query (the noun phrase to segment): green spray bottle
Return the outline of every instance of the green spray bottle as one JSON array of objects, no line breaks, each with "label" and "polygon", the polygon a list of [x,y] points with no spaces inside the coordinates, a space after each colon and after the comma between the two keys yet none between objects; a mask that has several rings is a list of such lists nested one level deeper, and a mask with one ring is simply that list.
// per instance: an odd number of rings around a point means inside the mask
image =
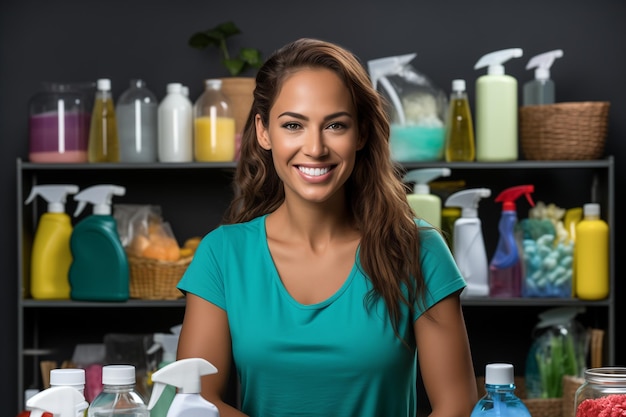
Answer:
[{"label": "green spray bottle", "polygon": [[450,176],[451,172],[450,168],[427,168],[408,171],[402,180],[406,183],[414,183],[413,192],[407,196],[408,202],[417,217],[423,219],[436,228],[441,228],[441,215],[442,205],[441,198],[435,194],[431,194],[428,183],[441,176]]}]

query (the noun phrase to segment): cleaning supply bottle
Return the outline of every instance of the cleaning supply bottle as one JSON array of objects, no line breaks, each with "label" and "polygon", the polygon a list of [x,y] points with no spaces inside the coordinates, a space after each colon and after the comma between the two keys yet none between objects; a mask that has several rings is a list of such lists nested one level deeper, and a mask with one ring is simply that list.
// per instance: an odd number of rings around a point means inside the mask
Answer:
[{"label": "cleaning supply bottle", "polygon": [[436,228],[441,228],[441,213],[442,205],[440,197],[430,193],[429,182],[441,176],[449,176],[452,171],[448,168],[427,168],[408,171],[402,180],[406,183],[415,183],[413,189],[413,193],[407,196],[408,202],[417,217],[425,220],[431,225]]},{"label": "cleaning supply bottle", "polygon": [[132,163],[148,163],[157,161],[157,134],[158,122],[157,118],[158,102],[155,96],[147,87],[145,81],[138,79],[132,79],[129,88],[122,93],[118,100],[116,110],[120,147],[120,161]]},{"label": "cleaning supply bottle", "polygon": [[514,368],[512,364],[502,363],[492,363],[486,365],[485,378],[485,387],[486,393],[478,402],[469,417],[531,417],[530,412],[520,398],[515,395],[514,372]]},{"label": "cleaning supply bottle", "polygon": [[505,189],[496,197],[495,201],[503,203],[501,216],[499,222],[499,238],[494,256],[491,260],[489,267],[490,274],[489,278],[490,290],[490,295],[496,297],[519,297],[521,293],[521,285],[523,274],[523,263],[515,233],[515,228],[518,221],[515,202],[520,196],[525,195],[530,205],[535,206],[530,194],[534,191],[534,185],[521,185]]},{"label": "cleaning supply bottle", "polygon": [[512,48],[493,52],[483,56],[475,65],[474,69],[488,67],[488,73],[479,77],[476,81],[476,117],[475,121],[476,151],[476,161],[512,161],[518,159],[518,84],[515,78],[505,73],[503,63],[512,58],[521,57],[524,52],[519,48]]},{"label": "cleaning supply bottle", "polygon": [[231,103],[229,99],[222,91],[222,81],[218,79],[207,79],[205,83],[205,90],[196,101],[194,105],[194,160],[201,162],[226,162],[233,161],[235,156],[235,120],[233,116]]},{"label": "cleaning supply bottle", "polygon": [[126,254],[118,234],[116,221],[111,214],[111,200],[113,195],[122,196],[126,193],[124,187],[113,185],[96,185],[82,191],[73,198],[79,203],[73,216],[78,216],[88,203],[93,204],[93,214],[88,216],[77,223],[71,236],[70,243],[73,259],[69,272],[71,290],[70,297],[75,300],[96,301],[126,301],[129,297],[129,266]]},{"label": "cleaning supply bottle", "polygon": [[576,278],[575,283],[576,287],[575,291],[578,298],[585,300],[600,300],[606,298],[609,294],[609,228],[606,222],[600,218],[600,205],[595,203],[588,203],[583,206],[583,218],[576,226],[575,260]]},{"label": "cleaning supply bottle", "polygon": [[43,390],[36,394],[27,401],[26,407],[29,411],[22,412],[18,417],[83,417],[88,406],[83,395],[77,390],[68,386],[53,387]]},{"label": "cleaning supply bottle", "polygon": [[555,59],[563,56],[563,51],[559,49],[537,55],[531,58],[527,64],[526,69],[530,69],[535,68],[535,79],[525,83],[523,87],[523,106],[534,105],[553,104],[555,101],[555,86],[554,81],[550,79],[550,69]]},{"label": "cleaning supply bottle", "polygon": [[461,294],[462,298],[473,297],[489,296],[489,287],[488,283],[489,275],[488,261],[483,237],[482,224],[477,212],[480,199],[491,197],[491,190],[486,188],[476,188],[459,191],[451,195],[445,202],[445,207],[462,207],[462,216],[454,222],[453,255],[459,269],[468,284]]},{"label": "cleaning supply bottle", "polygon": [[169,83],[167,86],[167,94],[160,103],[158,107],[158,160],[161,162],[193,162],[193,107],[191,102],[188,97],[183,94],[183,85],[179,83]]},{"label": "cleaning supply bottle", "polygon": [[149,412],[142,397],[135,390],[136,378],[135,367],[131,365],[107,365],[102,367],[102,378],[103,390],[92,402],[88,410],[88,417],[106,417],[113,416],[136,417],[149,417]]},{"label": "cleaning supply bottle", "polygon": [[[153,336],[154,346],[149,349],[148,353],[152,352],[156,349],[162,349],[162,359],[158,365],[158,369],[161,369],[170,364],[175,362],[179,337],[179,329],[178,333],[169,334],[161,333],[155,333]],[[176,387],[168,384],[164,387],[163,391],[154,405],[150,409],[150,417],[166,417],[169,409],[176,394]],[[151,380],[154,382],[151,375]]]},{"label": "cleaning supply bottle", "polygon": [[70,247],[70,239],[73,229],[70,216],[65,211],[66,195],[78,193],[79,189],[77,185],[37,185],[32,187],[31,192],[25,202],[27,204],[32,202],[38,196],[42,196],[48,203],[47,212],[41,216],[34,238],[31,259],[30,292],[33,299],[70,299],[70,287],[68,275],[72,258]]},{"label": "cleaning supply bottle", "polygon": [[452,83],[452,91],[449,102],[449,107],[447,116],[445,148],[445,160],[448,162],[469,162],[474,161],[475,157],[474,127],[469,103],[466,91],[466,84],[464,79],[455,79]]},{"label": "cleaning supply bottle", "polygon": [[119,162],[120,158],[117,125],[114,102],[111,91],[111,81],[108,79],[97,79],[97,89],[91,117],[90,129],[88,147],[88,161],[93,163],[96,162]]},{"label": "cleaning supply bottle", "polygon": [[148,409],[152,409],[158,400],[167,384],[177,387],[178,391],[167,413],[167,417],[219,417],[219,412],[216,406],[203,398],[200,394],[201,390],[201,377],[217,373],[217,369],[209,362],[200,358],[190,358],[179,360],[168,365],[154,373],[152,377],[154,386],[150,400],[148,405]]}]

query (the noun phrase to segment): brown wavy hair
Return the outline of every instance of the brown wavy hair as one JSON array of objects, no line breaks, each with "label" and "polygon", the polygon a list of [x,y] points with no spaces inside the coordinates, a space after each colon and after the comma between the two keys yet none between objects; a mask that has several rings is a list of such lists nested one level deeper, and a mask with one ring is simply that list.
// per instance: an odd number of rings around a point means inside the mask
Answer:
[{"label": "brown wavy hair", "polygon": [[257,73],[253,103],[243,131],[240,157],[234,177],[235,196],[225,215],[224,223],[244,222],[276,210],[284,200],[284,187],[274,168],[271,151],[263,149],[257,142],[255,116],[259,115],[264,125],[268,127],[270,111],[286,77],[303,68],[326,68],[337,74],[349,90],[357,115],[359,133],[365,137],[365,146],[357,152],[354,170],[345,185],[346,197],[357,228],[361,232],[360,253],[360,266],[373,284],[373,289],[368,296],[369,301],[379,297],[383,299],[397,335],[401,304],[407,305],[412,315],[414,302],[422,302],[425,286],[419,260],[419,235],[412,211],[406,200],[406,186],[402,183],[400,168],[391,160],[389,147],[390,123],[381,97],[373,87],[367,73],[358,58],[347,50],[335,44],[315,39],[299,39],[274,52]]}]

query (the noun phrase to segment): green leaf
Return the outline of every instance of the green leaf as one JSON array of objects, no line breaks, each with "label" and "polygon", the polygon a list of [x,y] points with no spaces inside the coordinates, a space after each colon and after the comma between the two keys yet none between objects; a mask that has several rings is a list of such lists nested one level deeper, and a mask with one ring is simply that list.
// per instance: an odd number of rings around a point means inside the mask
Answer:
[{"label": "green leaf", "polygon": [[212,42],[211,38],[206,35],[205,33],[201,32],[196,32],[198,33],[194,33],[189,39],[188,42],[189,46],[199,49],[203,49],[212,44]]},{"label": "green leaf", "polygon": [[259,68],[262,64],[261,54],[259,50],[252,48],[241,48],[239,53],[239,57],[246,63],[252,67]]},{"label": "green leaf", "polygon": [[225,22],[220,24],[213,29],[217,31],[225,38],[241,33],[240,29],[231,21],[227,22]]},{"label": "green leaf", "polygon": [[245,62],[239,59],[226,59],[222,61],[222,62],[232,76],[235,76],[239,74],[243,71],[245,64]]}]

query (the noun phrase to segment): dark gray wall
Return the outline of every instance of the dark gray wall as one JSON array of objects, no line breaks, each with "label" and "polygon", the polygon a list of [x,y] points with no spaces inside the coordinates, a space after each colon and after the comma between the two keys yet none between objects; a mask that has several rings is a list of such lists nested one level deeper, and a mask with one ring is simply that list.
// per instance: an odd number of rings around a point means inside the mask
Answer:
[{"label": "dark gray wall", "polygon": [[[39,88],[41,81],[92,81],[100,77],[112,78],[115,98],[125,89],[130,78],[141,77],[161,99],[167,82],[180,81],[190,86],[192,99],[200,94],[204,78],[226,75],[216,63],[216,55],[190,49],[185,43],[192,32],[205,29],[225,20],[234,20],[245,33],[236,38],[233,46],[251,46],[261,48],[265,55],[285,43],[299,37],[318,37],[345,45],[366,61],[373,58],[411,52],[419,53],[413,64],[448,92],[452,78],[465,78],[468,82],[468,92],[473,101],[473,82],[483,71],[473,71],[473,66],[481,55],[501,48],[522,47],[525,57],[508,62],[506,69],[522,83],[532,77],[532,72],[523,70],[530,56],[561,47],[565,56],[554,64],[552,75],[557,83],[557,101],[609,100],[612,104],[607,152],[616,156],[617,191],[626,185],[626,173],[620,163],[626,158],[626,47],[626,2],[618,0],[473,0],[412,0],[317,0],[312,2],[241,0],[237,1],[163,0],[111,0],[106,2],[83,0],[44,1],[40,0],[2,0],[0,7],[0,206],[0,371],[0,404],[10,417],[16,395],[15,375],[16,301],[16,217],[15,158],[27,156],[27,101]],[[617,349],[618,363],[626,364],[623,342]],[[619,214],[615,234],[621,237],[626,231]],[[618,305],[623,303],[624,287],[618,278]],[[617,214],[625,208],[618,192]],[[617,239],[617,254],[625,246]],[[625,269],[617,262],[617,277]]]}]

